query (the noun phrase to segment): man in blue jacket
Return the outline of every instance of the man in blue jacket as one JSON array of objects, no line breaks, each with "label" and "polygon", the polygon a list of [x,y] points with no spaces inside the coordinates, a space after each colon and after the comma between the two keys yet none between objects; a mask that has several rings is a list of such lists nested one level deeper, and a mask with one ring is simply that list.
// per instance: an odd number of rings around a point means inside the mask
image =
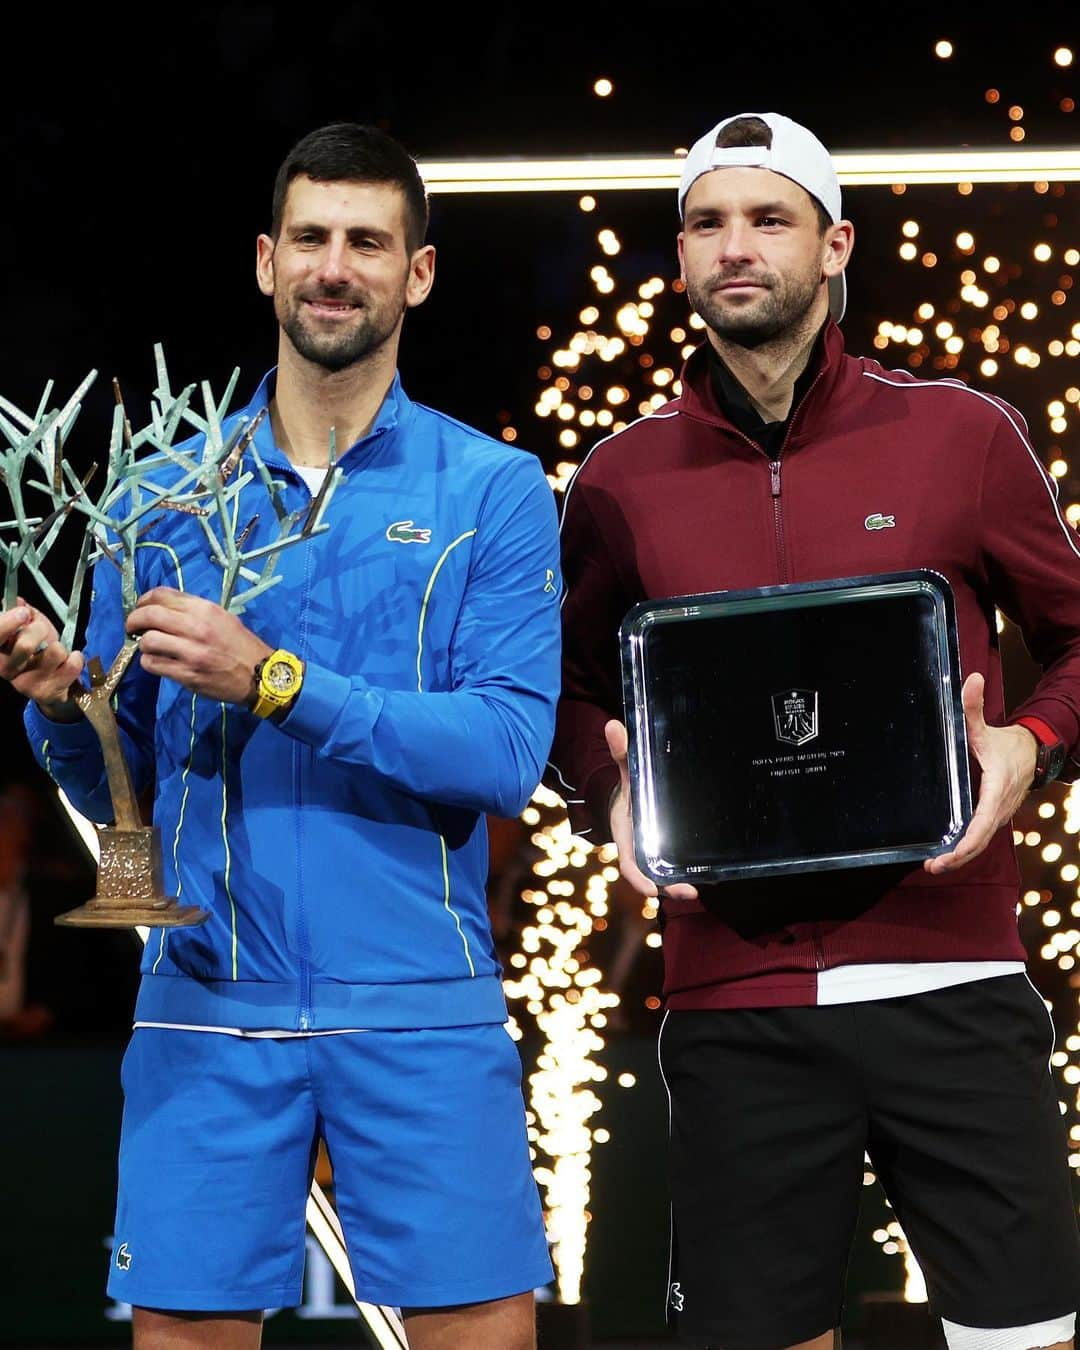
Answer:
[{"label": "man in blue jacket", "polygon": [[[404,1309],[411,1346],[515,1350],[533,1345],[532,1290],[552,1278],[525,1134],[518,1052],[503,1028],[507,1015],[486,912],[486,814],[516,816],[531,796],[550,745],[559,676],[557,527],[552,495],[538,461],[406,398],[395,370],[404,313],[426,299],[435,275],[425,192],[414,162],[394,140],[373,129],[342,123],[314,131],[291,150],[276,178],[272,231],[258,239],[257,280],[279,320],[279,359],[241,415],[261,419],[254,441],[293,510],[309,500],[327,471],[331,427],[343,476],[327,512],[328,531],[279,557],[281,580],[238,617],[220,607],[221,579],[196,518],[170,511],[140,541],[136,561],[140,601],[125,621],[116,569],[99,566],[85,650],[109,662],[127,634],[140,635],[139,661],[119,685],[117,716],[136,788],[153,780],[168,892],[211,913],[203,926],[151,930],[124,1074],[125,1107],[110,1295],[133,1305],[137,1350],[181,1346],[250,1350],[260,1344],[262,1309],[301,1301],[305,1201],[318,1140],[326,1140],[358,1298]],[[37,757],[86,816],[107,823],[112,812],[97,736],[67,696],[85,658],[64,648],[47,617],[23,604],[0,616],[0,673],[28,698],[26,726]],[[259,518],[247,547],[272,537],[273,515],[257,475],[245,489],[237,519]]]}]

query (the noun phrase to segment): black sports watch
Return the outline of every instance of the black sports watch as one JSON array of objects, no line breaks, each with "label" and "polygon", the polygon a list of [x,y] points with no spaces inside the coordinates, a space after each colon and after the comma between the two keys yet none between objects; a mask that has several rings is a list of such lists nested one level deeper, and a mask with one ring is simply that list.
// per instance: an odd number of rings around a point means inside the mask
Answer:
[{"label": "black sports watch", "polygon": [[1065,768],[1067,757],[1067,748],[1052,727],[1040,718],[1033,715],[1025,715],[1016,719],[1015,725],[1024,726],[1036,740],[1037,749],[1036,762],[1031,788],[1039,789],[1058,778]]},{"label": "black sports watch", "polygon": [[1040,788],[1059,777],[1065,765],[1066,757],[1066,747],[1062,741],[1046,742],[1039,740],[1038,745],[1035,771],[1032,784],[1032,788]]}]

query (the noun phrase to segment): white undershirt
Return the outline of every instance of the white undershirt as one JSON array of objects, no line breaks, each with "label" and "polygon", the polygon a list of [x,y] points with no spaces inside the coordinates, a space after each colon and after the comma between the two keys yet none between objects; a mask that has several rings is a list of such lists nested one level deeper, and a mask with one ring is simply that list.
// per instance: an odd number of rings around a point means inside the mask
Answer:
[{"label": "white undershirt", "polygon": [[982,979],[1025,972],[1025,963],[1020,961],[974,961],[970,962],[918,962],[845,965],[819,972],[817,980],[817,1001],[819,1005],[851,1003],[911,995]]},{"label": "white undershirt", "polygon": [[317,494],[322,485],[328,471],[328,467],[318,467],[294,465],[295,470],[305,482],[313,497]]},{"label": "white undershirt", "polygon": [[252,1039],[272,1038],[276,1039],[297,1038],[358,1033],[366,1029],[354,1028],[302,1031],[270,1028],[257,1030],[207,1025],[174,1024],[148,1021],[135,1021],[133,1029],[148,1028],[217,1033]]}]

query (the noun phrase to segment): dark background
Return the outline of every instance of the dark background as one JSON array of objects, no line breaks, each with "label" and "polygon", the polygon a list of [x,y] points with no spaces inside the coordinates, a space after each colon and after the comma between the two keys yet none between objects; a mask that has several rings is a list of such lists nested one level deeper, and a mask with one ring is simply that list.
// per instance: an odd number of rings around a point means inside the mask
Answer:
[{"label": "dark background", "polygon": [[[733,112],[776,109],[810,125],[834,151],[1009,146],[1009,106],[1022,105],[1026,148],[1080,144],[1080,113],[1063,111],[1062,99],[1080,97],[1079,69],[1057,70],[1050,56],[1059,44],[1080,48],[1075,5],[1033,5],[995,20],[988,6],[731,7],[455,6],[428,13],[413,6],[228,4],[130,10],[23,7],[8,28],[0,65],[0,394],[21,407],[34,407],[48,378],[65,396],[92,367],[100,371],[72,441],[75,456],[101,455],[116,375],[136,417],[143,417],[153,380],[153,343],[163,342],[175,385],[206,378],[218,393],[237,366],[241,402],[274,360],[277,329],[254,281],[254,236],[267,226],[273,173],[295,139],[339,118],[379,123],[419,158],[669,154]],[[587,271],[603,259],[632,296],[640,279],[674,277],[675,192],[599,193],[596,213],[580,212],[576,193],[433,198],[431,239],[438,247],[438,280],[430,300],[407,321],[401,364],[409,394],[497,435],[509,424],[550,469],[585,452],[559,449],[552,426],[531,413],[552,346],[575,331],[581,306],[597,301]],[[57,1055],[28,1067],[39,1088],[14,1134],[20,1158],[39,1136],[71,1173],[69,1133],[79,1113],[64,1088],[77,1080],[62,1055],[91,1041],[108,1051],[126,1036],[136,973],[133,936],[53,929],[49,918],[91,894],[94,875],[24,745],[15,696],[0,687],[0,789],[31,824],[26,880],[34,911],[27,990],[36,1015],[8,1035]],[[929,297],[946,313],[962,261],[949,241],[976,221],[986,248],[1017,260],[1010,284],[1020,286],[1037,230],[1052,227],[1059,247],[1080,246],[1080,210],[1074,184],[1054,203],[1023,188],[985,188],[964,199],[952,189],[850,189],[844,202],[858,229],[845,331],[850,350],[866,352],[882,318],[911,323],[917,301]],[[609,1096],[614,1140],[596,1167],[611,1189],[599,1199],[590,1260],[598,1278],[635,1289],[658,1273],[667,1228],[629,1243],[621,1230],[637,1177],[644,1210],[660,1212],[663,1197],[647,1141],[630,1129],[634,1094]],[[1052,450],[1044,404],[1080,377],[1047,360],[1038,372],[1005,371],[999,391],[1028,414],[1036,447],[1047,461],[1076,442]],[[660,956],[645,948],[627,983],[624,1055],[645,1075],[655,1028]],[[898,264],[899,222],[914,212],[943,259],[935,274]],[[1054,899],[1055,875],[1024,849],[1025,882],[1045,898],[1022,917],[1022,930],[1034,956],[1045,935],[1040,915]],[[1075,992],[1055,965],[1037,962],[1033,975],[1056,998],[1061,1033],[1075,1030]],[[1014,701],[1032,675],[1020,640],[1006,632],[1003,652]],[[638,1117],[661,1130],[664,1105],[642,1075]],[[624,243],[614,261],[597,254],[596,232],[607,225]],[[863,1284],[895,1282],[898,1262],[881,1258]],[[673,323],[686,319],[681,298],[668,292],[657,308]],[[26,1187],[46,1191],[47,1164],[27,1161]],[[591,944],[598,963],[615,957],[615,928]],[[939,374],[940,345],[929,341],[922,375]],[[92,1138],[112,1137],[112,1095]],[[1073,468],[1062,482],[1063,504],[1080,498]],[[620,1252],[656,1256],[628,1274]],[[951,61],[933,55],[939,37],[955,42]],[[606,1313],[609,1328],[628,1335],[635,1323]],[[609,99],[591,91],[599,76],[615,82]],[[1071,297],[1063,325],[1080,319]],[[977,383],[976,369],[948,371]]]},{"label": "dark background", "polygon": [[[617,6],[446,6],[429,13],[409,5],[280,6],[263,4],[77,10],[60,18],[44,4],[20,9],[20,38],[7,45],[0,87],[0,166],[6,204],[0,215],[0,284],[6,336],[0,391],[28,403],[48,376],[67,389],[93,365],[136,391],[151,379],[150,345],[160,340],[180,375],[220,382],[238,364],[247,389],[273,360],[276,331],[254,283],[254,236],[267,225],[273,172],[295,139],[321,123],[341,119],[378,122],[419,158],[666,154],[696,139],[723,114],[773,108],[808,123],[833,150],[1008,145],[1008,105],[1022,104],[1028,147],[1076,143],[1078,115],[1059,112],[1060,96],[1077,93],[1075,71],[1057,72],[1050,61],[1053,47],[1080,39],[1074,6],[1039,5],[997,22],[983,6],[730,7],[691,3],[637,14]],[[441,247],[437,290],[408,333],[402,363],[414,395],[491,428],[496,410],[532,387],[525,351],[535,323],[574,296],[580,247],[571,193],[519,198],[435,198],[431,238]],[[621,221],[655,212],[649,245],[670,268],[676,221],[673,195],[655,192],[606,196]],[[861,238],[852,275],[852,309],[884,298]],[[952,38],[957,55],[943,63],[931,50],[939,37]],[[602,100],[591,89],[602,74],[615,82],[614,94]],[[982,95],[992,85],[1004,96],[992,109]]]}]

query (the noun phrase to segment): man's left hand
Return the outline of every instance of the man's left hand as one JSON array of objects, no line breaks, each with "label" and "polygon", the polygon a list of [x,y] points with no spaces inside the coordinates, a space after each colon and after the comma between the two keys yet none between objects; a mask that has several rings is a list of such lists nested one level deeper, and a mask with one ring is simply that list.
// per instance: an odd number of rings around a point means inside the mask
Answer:
[{"label": "man's left hand", "polygon": [[141,596],[125,622],[129,635],[140,635],[139,656],[142,667],[150,674],[169,678],[198,694],[224,702],[243,703],[252,694],[254,666],[274,650],[242,624],[237,617],[211,601],[166,587],[156,587]]},{"label": "man's left hand", "polygon": [[1023,726],[991,727],[984,720],[984,676],[972,673],[963,684],[962,695],[969,749],[981,767],[982,775],[977,805],[968,827],[953,851],[925,861],[923,869],[932,874],[941,874],[962,867],[980,854],[1000,828],[1011,820],[1031,787],[1036,767],[1037,743],[1034,735]]}]

